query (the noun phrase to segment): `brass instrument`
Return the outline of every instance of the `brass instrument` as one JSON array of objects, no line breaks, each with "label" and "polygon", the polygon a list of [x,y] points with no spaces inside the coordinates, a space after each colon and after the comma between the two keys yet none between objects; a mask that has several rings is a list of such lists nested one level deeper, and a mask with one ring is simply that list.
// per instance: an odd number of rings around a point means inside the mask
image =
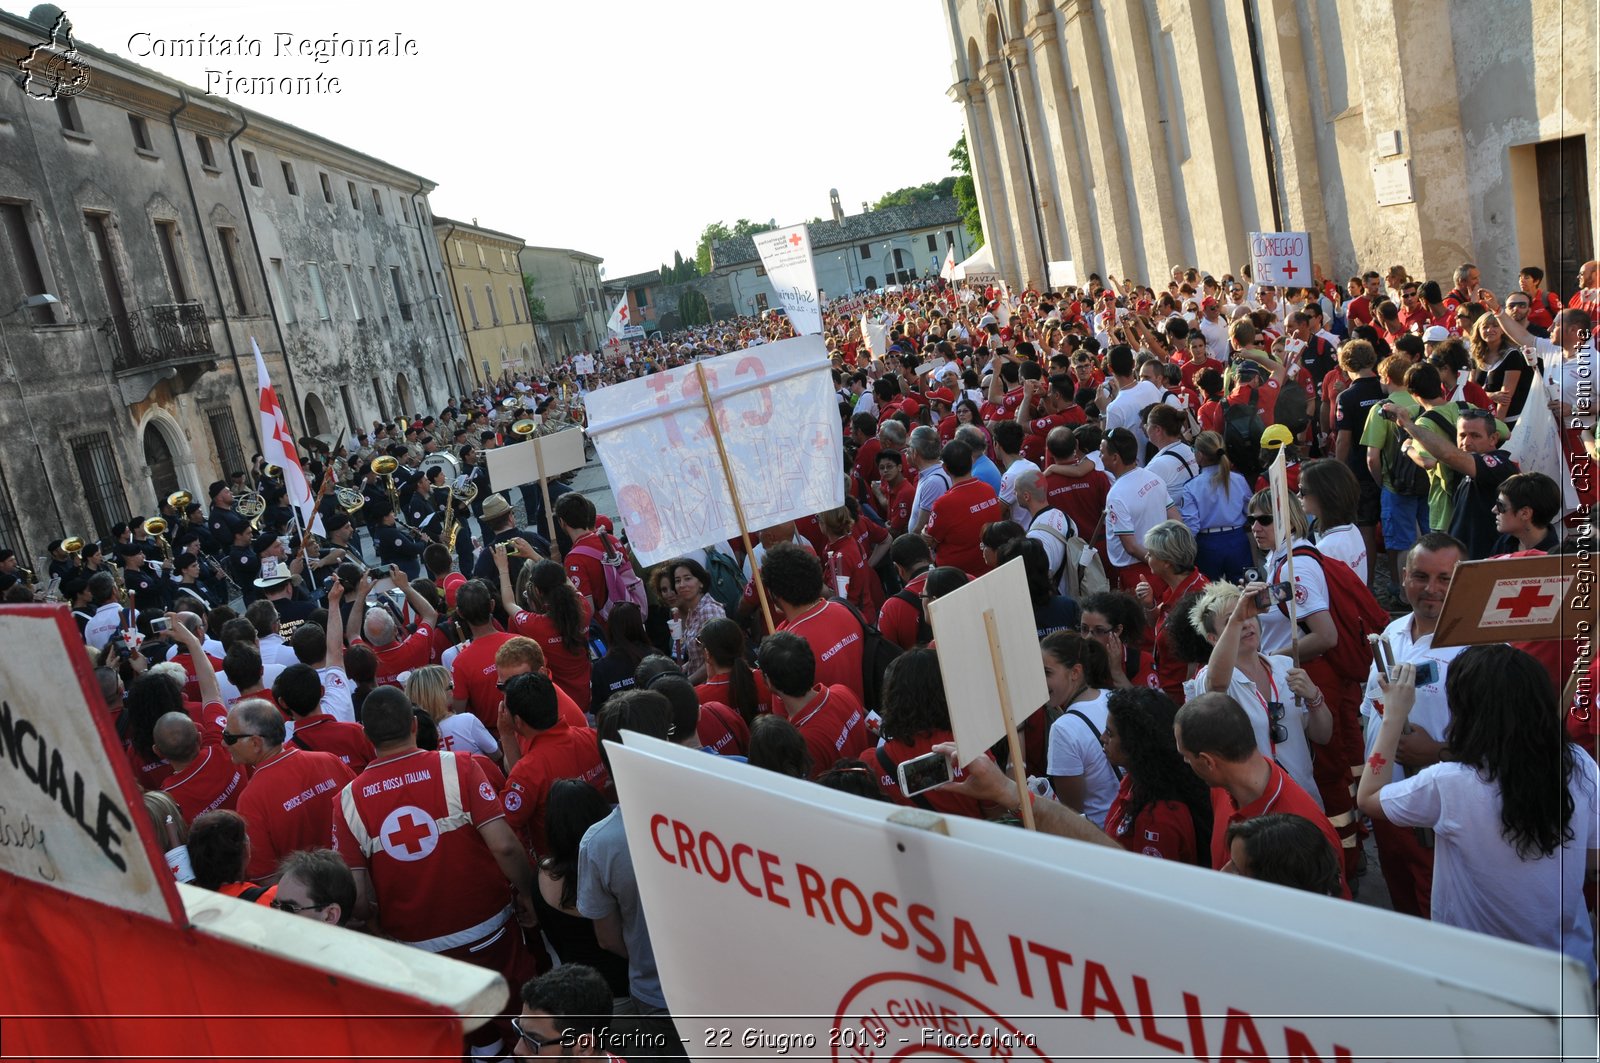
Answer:
[{"label": "brass instrument", "polygon": [[266,503],[263,495],[254,491],[245,491],[234,500],[234,511],[240,516],[249,520],[251,529],[255,531],[260,531],[260,519],[266,509]]},{"label": "brass instrument", "polygon": [[453,554],[460,523],[456,515],[455,505],[468,505],[475,500],[478,491],[477,484],[471,480],[470,474],[464,474],[451,481],[447,494],[443,538],[446,548]]},{"label": "brass instrument", "polygon": [[60,547],[63,551],[73,558],[74,562],[81,562],[79,555],[86,545],[86,541],[82,537],[72,536],[61,541]]},{"label": "brass instrument", "polygon": [[160,516],[148,519],[144,524],[146,535],[153,537],[161,548],[163,562],[170,563],[172,559],[170,545],[165,535],[169,527],[168,522]]},{"label": "brass instrument", "polygon": [[387,455],[380,455],[372,459],[369,467],[372,473],[381,477],[384,481],[384,485],[396,515],[396,523],[401,524],[398,494],[394,481],[393,474],[399,467],[399,463],[394,457]]},{"label": "brass instrument", "polygon": [[169,494],[166,500],[166,504],[181,516],[193,501],[192,494],[182,489]]},{"label": "brass instrument", "polygon": [[268,480],[277,480],[281,481],[283,477],[283,472],[282,467],[270,464],[266,464],[262,470],[262,478]]},{"label": "brass instrument", "polygon": [[530,418],[524,418],[513,423],[510,429],[513,434],[526,438],[542,434],[540,422]]},{"label": "brass instrument", "polygon": [[365,498],[358,490],[347,487],[338,487],[333,490],[338,504],[347,514],[353,514],[361,510],[365,504]]},{"label": "brass instrument", "polygon": [[516,396],[509,396],[502,400],[500,404],[503,409],[510,410],[514,409],[520,404],[521,400]]}]

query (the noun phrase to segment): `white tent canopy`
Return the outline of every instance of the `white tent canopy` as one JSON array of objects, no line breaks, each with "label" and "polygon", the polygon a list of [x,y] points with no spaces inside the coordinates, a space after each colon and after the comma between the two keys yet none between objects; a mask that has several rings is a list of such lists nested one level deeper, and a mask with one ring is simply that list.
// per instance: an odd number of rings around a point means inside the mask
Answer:
[{"label": "white tent canopy", "polygon": [[957,281],[965,281],[970,285],[999,283],[1002,279],[990,256],[990,248],[983,247],[954,267],[953,279]]}]

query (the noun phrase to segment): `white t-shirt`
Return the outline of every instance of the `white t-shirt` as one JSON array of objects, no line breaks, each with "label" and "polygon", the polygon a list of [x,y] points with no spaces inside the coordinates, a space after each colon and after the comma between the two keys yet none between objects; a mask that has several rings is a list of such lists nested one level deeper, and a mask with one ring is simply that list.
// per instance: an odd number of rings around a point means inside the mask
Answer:
[{"label": "white t-shirt", "polygon": [[[1303,621],[1312,615],[1330,609],[1330,603],[1326,579],[1318,563],[1309,557],[1295,557],[1294,572],[1297,619]],[[1293,636],[1287,615],[1281,607],[1274,605],[1260,615],[1261,628],[1260,647],[1263,654],[1287,653],[1293,640]],[[1271,581],[1278,582],[1287,579],[1287,571],[1284,565],[1288,552],[1281,547],[1270,556],[1266,569]],[[1309,545],[1304,539],[1297,539],[1294,545]]]},{"label": "white t-shirt", "polygon": [[1565,357],[1560,346],[1547,339],[1535,337],[1534,351],[1544,359],[1544,381],[1548,400],[1564,402],[1573,407],[1573,416],[1559,422],[1562,429],[1574,426],[1593,427],[1596,421],[1597,397],[1596,390],[1600,385],[1600,361],[1592,344],[1580,348],[1570,357]]},{"label": "white t-shirt", "polygon": [[354,685],[350,680],[342,667],[325,667],[316,669],[323,686],[323,696],[319,706],[321,711],[337,720],[352,723],[358,722],[355,717],[353,702]]},{"label": "white t-shirt", "polygon": [[1146,468],[1166,482],[1168,490],[1168,499],[1171,504],[1177,505],[1187,484],[1200,470],[1191,446],[1181,441],[1177,441],[1164,447],[1151,459]]},{"label": "white t-shirt", "polygon": [[1148,441],[1143,429],[1141,413],[1146,407],[1162,402],[1163,391],[1147,380],[1140,380],[1132,386],[1119,391],[1105,409],[1105,430],[1107,434],[1117,427],[1130,429],[1137,439],[1139,457],[1142,463],[1143,453]]},{"label": "white t-shirt", "polygon": [[1205,340],[1207,351],[1210,359],[1216,362],[1225,363],[1229,355],[1228,324],[1219,314],[1218,320],[1213,322],[1201,317],[1196,326]]},{"label": "white t-shirt", "polygon": [[108,602],[99,607],[86,625],[84,633],[85,642],[96,650],[102,650],[124,626],[124,614],[121,606],[115,602]]},{"label": "white t-shirt", "polygon": [[917,481],[912,509],[912,524],[916,523],[919,514],[924,514],[923,521],[925,523],[933,505],[951,486],[950,476],[941,465],[935,465],[922,470]]},{"label": "white t-shirt", "polygon": [[1575,806],[1569,825],[1575,836],[1550,856],[1523,860],[1501,832],[1501,798],[1499,785],[1483,779],[1474,767],[1452,761],[1436,764],[1403,781],[1385,786],[1378,794],[1385,816],[1397,826],[1434,828],[1435,836],[1431,911],[1433,921],[1564,953],[1583,962],[1592,982],[1597,975],[1593,933],[1583,893],[1588,851],[1600,847],[1596,825],[1600,773],[1588,753],[1575,749],[1575,770],[1567,786]]},{"label": "white t-shirt", "polygon": [[1071,705],[1052,725],[1049,737],[1047,760],[1047,774],[1053,777],[1083,776],[1085,780],[1084,816],[1098,827],[1103,827],[1106,815],[1119,787],[1119,780],[1106,758],[1098,735],[1072,711],[1080,712],[1103,734],[1108,713],[1106,701],[1110,691],[1099,690],[1095,699]]},{"label": "white t-shirt", "polygon": [[1010,519],[1027,528],[1029,521],[1027,508],[1017,504],[1016,481],[1024,473],[1030,471],[1038,472],[1040,467],[1030,460],[1019,457],[1002,472],[1000,488],[998,494],[1000,501],[1010,507]]},{"label": "white t-shirt", "polygon": [[284,641],[280,635],[272,634],[258,640],[259,649],[264,663],[276,663],[285,668],[300,662],[296,654]]},{"label": "white t-shirt", "polygon": [[499,748],[497,741],[475,714],[456,712],[448,715],[437,724],[441,748],[448,751],[478,753],[492,757],[498,752]]},{"label": "white t-shirt", "polygon": [[[1449,665],[1466,647],[1433,648],[1431,632],[1418,639],[1412,639],[1412,616],[1408,614],[1391,622],[1384,631],[1398,663],[1435,662],[1438,672],[1437,682],[1416,687],[1414,706],[1408,716],[1409,724],[1424,731],[1436,741],[1443,741],[1449,721],[1449,712],[1445,691],[1445,682]],[[1378,682],[1378,668],[1375,660],[1366,680],[1360,709],[1366,731],[1365,755],[1370,756],[1375,746],[1382,719],[1383,692]],[[1399,781],[1407,776],[1404,767],[1396,761],[1391,781]]]},{"label": "white t-shirt", "polygon": [[[1321,807],[1322,801],[1314,776],[1310,744],[1305,734],[1305,719],[1310,710],[1308,705],[1297,705],[1287,677],[1294,663],[1290,657],[1279,655],[1265,656],[1271,677],[1265,688],[1258,687],[1242,670],[1234,668],[1226,693],[1247,711],[1262,755],[1275,759],[1297,784]],[[1288,733],[1285,742],[1274,743],[1271,738],[1270,706],[1274,703],[1284,706],[1282,721]],[[1209,666],[1202,666],[1193,679],[1186,681],[1185,690],[1191,698],[1205,692]]]},{"label": "white t-shirt", "polygon": [[[218,669],[215,676],[224,705],[230,709],[241,698],[241,693],[222,670]],[[263,662],[262,684],[267,690],[271,690],[277,677],[284,671],[284,666],[275,662]]]},{"label": "white t-shirt", "polygon": [[1168,503],[1168,485],[1160,476],[1141,468],[1131,468],[1113,482],[1107,495],[1106,522],[1108,558],[1114,567],[1127,567],[1139,562],[1130,554],[1118,536],[1131,533],[1141,544],[1151,528],[1165,520]]},{"label": "white t-shirt", "polygon": [[[1038,541],[1043,547],[1046,555],[1049,573],[1060,573],[1056,588],[1059,593],[1065,593],[1066,573],[1062,563],[1066,553],[1065,539],[1071,539],[1075,533],[1072,520],[1061,511],[1053,508],[1046,508],[1032,518],[1031,523],[1025,523],[1028,538]],[[1052,534],[1044,528],[1052,529],[1058,534]]]},{"label": "white t-shirt", "polygon": [[1358,528],[1352,524],[1346,524],[1318,532],[1315,546],[1326,556],[1342,561],[1365,583],[1368,578],[1368,559],[1365,543]]}]

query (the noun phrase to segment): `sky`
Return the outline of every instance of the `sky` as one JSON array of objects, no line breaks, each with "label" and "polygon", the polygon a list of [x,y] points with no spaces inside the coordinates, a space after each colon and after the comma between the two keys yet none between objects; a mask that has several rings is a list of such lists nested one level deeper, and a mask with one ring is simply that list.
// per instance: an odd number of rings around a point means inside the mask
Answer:
[{"label": "sky", "polygon": [[[603,256],[608,277],[645,271],[692,251],[706,222],[744,218],[790,224],[829,214],[829,189],[838,188],[846,214],[896,188],[938,180],[951,173],[947,152],[962,133],[962,110],[945,95],[951,76],[951,50],[939,0],[812,0],[794,5],[757,0],[580,0],[572,2],[482,0],[459,4],[329,2],[321,4],[151,3],[57,0],[72,21],[77,39],[418,173],[439,185],[430,200],[435,213],[508,232],[536,245],[573,247]],[[250,78],[325,74],[340,79],[340,94],[249,96],[208,82],[208,69]],[[302,39],[391,37],[415,39],[416,54],[397,58],[335,56],[323,64],[294,53]],[[259,39],[262,55],[158,55],[157,43],[205,36]],[[275,55],[282,34],[290,35],[289,54]],[[6,9],[26,14],[29,6],[9,0]]]}]

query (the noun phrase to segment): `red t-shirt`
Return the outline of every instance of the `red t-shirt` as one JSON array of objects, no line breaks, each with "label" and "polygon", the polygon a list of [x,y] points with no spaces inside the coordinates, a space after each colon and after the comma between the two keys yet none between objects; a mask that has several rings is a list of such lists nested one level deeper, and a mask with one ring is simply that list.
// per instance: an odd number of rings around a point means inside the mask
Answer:
[{"label": "red t-shirt", "polygon": [[515,636],[508,633],[495,632],[474,638],[459,650],[452,662],[452,684],[455,697],[465,699],[469,710],[494,734],[498,707],[503,698],[497,687],[496,654],[501,646]]},{"label": "red t-shirt", "polygon": [[863,678],[863,629],[845,605],[823,600],[800,617],[779,623],[778,630],[794,632],[804,638],[811,647],[816,658],[815,679],[819,684],[830,686],[837,684],[846,687],[858,701],[864,699]]},{"label": "red t-shirt", "polygon": [[[898,765],[906,760],[932,752],[934,744],[954,741],[953,733],[947,729],[917,736],[913,743],[893,738],[876,747],[869,746],[859,758],[874,774],[884,794],[897,804],[915,806],[917,802],[902,795],[898,781]],[[984,819],[984,806],[975,799],[943,789],[933,789],[918,795],[931,811]],[[958,780],[966,776],[958,766],[953,777]],[[883,759],[888,761],[893,770],[886,770]]]},{"label": "red t-shirt", "polygon": [[[183,652],[169,659],[171,663],[177,663],[183,667],[188,678],[183,689],[183,695],[186,700],[199,702],[201,695],[197,679],[192,656],[187,652]],[[223,661],[206,654],[207,659],[211,663],[214,674],[220,677],[223,673]]]},{"label": "red t-shirt", "polygon": [[[917,646],[920,615],[918,609],[897,595],[886,598],[879,615],[878,626],[881,634],[889,641],[906,651]],[[908,582],[902,591],[919,597],[924,588],[928,574],[926,570]]]},{"label": "red t-shirt", "polygon": [[1074,402],[1062,411],[1030,420],[1025,427],[1027,434],[1024,439],[1021,456],[1043,467],[1046,463],[1046,439],[1050,431],[1057,427],[1080,425],[1086,423],[1087,418],[1084,410]]},{"label": "red t-shirt", "polygon": [[1132,775],[1124,775],[1105,819],[1105,831],[1128,851],[1183,863],[1194,863],[1199,855],[1199,843],[1192,814],[1184,803],[1173,800],[1159,800],[1148,805],[1135,816],[1127,815],[1132,783]]},{"label": "red t-shirt", "polygon": [[827,543],[822,556],[825,579],[825,591],[831,594],[838,592],[837,577],[842,577],[847,581],[843,592],[840,596],[852,603],[865,615],[870,616],[876,613],[881,603],[882,589],[875,572],[867,566],[865,557],[853,536],[844,536]]},{"label": "red t-shirt", "polygon": [[174,773],[160,787],[177,803],[186,823],[191,823],[201,813],[221,809],[234,810],[246,786],[247,776],[245,769],[235,764],[221,745],[203,745],[196,761],[180,773]]},{"label": "red t-shirt", "polygon": [[956,483],[933,503],[925,532],[934,542],[936,565],[959,567],[974,578],[982,575],[990,569],[981,554],[980,537],[986,524],[1006,518],[1006,510],[991,487],[982,481],[971,478]]},{"label": "red t-shirt", "polygon": [[908,528],[915,496],[915,485],[903,475],[899,484],[892,488],[885,486],[884,493],[887,499],[886,510],[882,515],[890,530],[896,535],[905,533]]},{"label": "red t-shirt", "polygon": [[539,855],[549,854],[544,818],[549,787],[558,779],[581,778],[603,794],[610,782],[600,755],[595,732],[587,727],[572,727],[559,719],[554,726],[535,735],[508,774],[506,785],[500,796],[508,823],[515,829],[532,852]]},{"label": "red t-shirt", "polygon": [[1215,399],[1211,399],[1200,405],[1196,415],[1202,430],[1223,434],[1225,427],[1225,412],[1223,402]]},{"label": "red t-shirt", "polygon": [[1163,578],[1152,581],[1152,595],[1156,604],[1155,637],[1155,676],[1161,688],[1168,691],[1177,691],[1179,704],[1183,700],[1181,687],[1187,676],[1188,663],[1182,660],[1165,629],[1167,616],[1172,606],[1185,595],[1205,587],[1209,581],[1203,573],[1195,570],[1175,587],[1169,586]]},{"label": "red t-shirt", "polygon": [[581,546],[604,555],[606,551],[606,543],[597,532],[591,531],[577,539],[565,556],[564,565],[570,581],[580,596],[586,596],[596,611],[602,609],[608,600],[603,564],[599,558],[575,552]]},{"label": "red t-shirt", "polygon": [[298,850],[328,847],[335,799],[344,785],[355,779],[355,773],[338,757],[330,753],[302,750],[290,744],[275,758],[256,765],[247,788],[237,804],[237,810],[247,823],[251,854],[245,875],[254,880],[273,874],[283,856]]},{"label": "red t-shirt", "polygon": [[[1280,388],[1277,381],[1269,379],[1263,383],[1254,387],[1255,403],[1264,426],[1270,426],[1274,423],[1273,414]],[[1228,396],[1228,403],[1235,405],[1250,405],[1252,387],[1239,384]]]},{"label": "red t-shirt", "polygon": [[814,554],[820,556],[827,542],[827,536],[822,530],[816,515],[812,514],[795,519],[796,531],[804,538]]},{"label": "red t-shirt", "polygon": [[[863,486],[877,478],[877,458],[882,448],[882,442],[875,436],[864,441],[857,450],[853,470],[858,483]],[[866,497],[858,493],[858,498]]]},{"label": "red t-shirt", "polygon": [[380,911],[383,930],[397,939],[435,952],[479,940],[494,928],[496,918],[511,907],[511,889],[478,829],[505,815],[498,794],[469,754],[414,750],[371,763],[341,794],[332,817],[334,846],[352,870],[367,870]]},{"label": "red t-shirt", "polygon": [[424,624],[419,626],[414,632],[402,640],[397,640],[382,648],[370,645],[377,657],[376,685],[403,686],[398,677],[402,674],[424,666],[432,662],[434,654],[433,635],[433,626]]},{"label": "red t-shirt", "polygon": [[340,721],[319,711],[295,722],[293,738],[310,750],[332,754],[349,767],[352,772],[359,774],[375,756],[374,747],[359,724]]},{"label": "red t-shirt", "polygon": [[730,706],[716,701],[702,701],[697,727],[697,737],[706,751],[718,755],[745,755],[749,746],[749,728],[740,714]]},{"label": "red t-shirt", "polygon": [[[824,686],[818,683],[804,706],[788,717],[805,740],[811,757],[812,778],[830,769],[838,759],[857,759],[861,753],[873,747],[873,739],[866,727],[866,713],[859,700],[849,689],[839,685]],[[780,702],[780,715],[789,715],[782,707]]]},{"label": "red t-shirt", "polygon": [[1046,477],[1047,499],[1052,508],[1059,510],[1071,519],[1080,536],[1087,538],[1092,533],[1104,514],[1111,481],[1106,473],[1096,469],[1081,477],[1050,475]]},{"label": "red t-shirt", "polygon": [[[707,678],[705,682],[694,688],[702,706],[713,702],[731,706],[730,677],[727,673]],[[767,711],[771,698],[771,694],[766,680],[758,669],[751,669],[757,692],[757,712]]]},{"label": "red t-shirt", "polygon": [[1237,808],[1227,791],[1219,787],[1212,788],[1213,826],[1211,842],[1211,867],[1221,870],[1231,858],[1225,834],[1229,825],[1273,812],[1300,816],[1317,826],[1329,844],[1340,867],[1340,881],[1344,899],[1350,899],[1351,895],[1344,877],[1341,842],[1330,822],[1315,800],[1299,787],[1275,761],[1267,760],[1270,772],[1265,790],[1259,798],[1244,808]]},{"label": "red t-shirt", "polygon": [[123,745],[137,784],[144,790],[160,790],[164,782],[172,776],[173,770],[169,762],[153,753],[148,758],[136,750],[130,742]]},{"label": "red t-shirt", "polygon": [[568,694],[581,710],[587,711],[592,698],[590,661],[587,642],[577,651],[570,649],[552,620],[543,614],[519,610],[511,618],[512,630],[539,643],[545,654],[546,667],[554,683]]}]

